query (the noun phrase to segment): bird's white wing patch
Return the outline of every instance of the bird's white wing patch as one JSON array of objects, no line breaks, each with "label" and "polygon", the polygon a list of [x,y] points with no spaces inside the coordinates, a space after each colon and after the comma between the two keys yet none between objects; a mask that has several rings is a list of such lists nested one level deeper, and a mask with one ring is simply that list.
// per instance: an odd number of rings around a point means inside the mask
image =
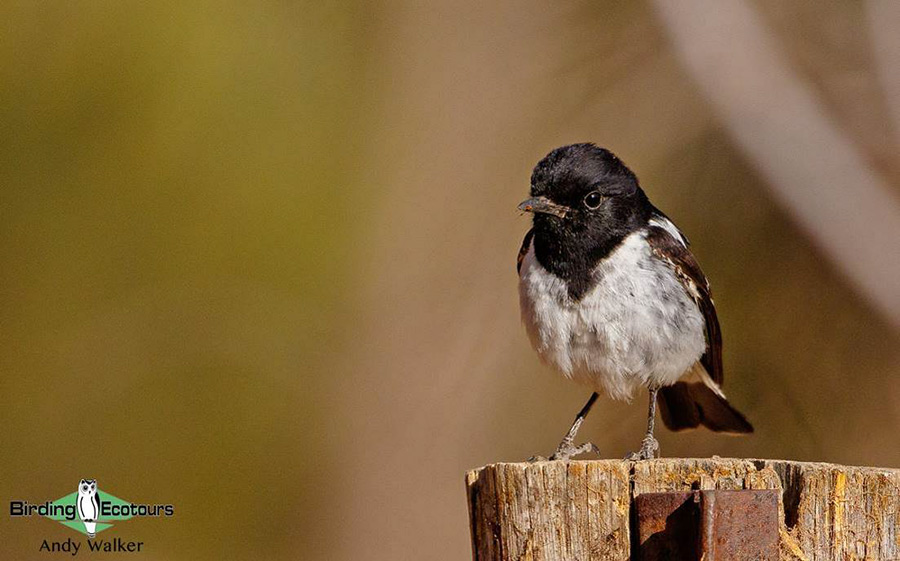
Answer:
[{"label": "bird's white wing patch", "polygon": [[667,218],[656,216],[649,220],[650,225],[659,227],[665,230],[677,241],[684,247],[687,247],[687,241],[676,226],[669,220]]}]

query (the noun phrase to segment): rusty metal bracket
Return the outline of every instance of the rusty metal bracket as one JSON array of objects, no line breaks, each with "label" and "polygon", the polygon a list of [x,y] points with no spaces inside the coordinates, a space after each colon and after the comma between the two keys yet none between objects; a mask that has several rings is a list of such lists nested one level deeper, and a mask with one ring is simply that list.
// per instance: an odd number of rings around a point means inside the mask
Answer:
[{"label": "rusty metal bracket", "polygon": [[689,492],[647,493],[635,497],[638,550],[637,560],[645,561],[691,560],[716,561],[778,561],[778,490],[701,490]]}]

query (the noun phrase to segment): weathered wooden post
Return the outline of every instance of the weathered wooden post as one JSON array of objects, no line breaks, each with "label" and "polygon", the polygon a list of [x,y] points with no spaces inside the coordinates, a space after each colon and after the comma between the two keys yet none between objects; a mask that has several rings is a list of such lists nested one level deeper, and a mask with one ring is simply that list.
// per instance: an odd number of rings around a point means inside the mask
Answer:
[{"label": "weathered wooden post", "polygon": [[[772,460],[708,459],[662,459],[638,462],[613,460],[492,464],[469,472],[466,477],[474,561],[629,560],[672,558],[670,539],[681,540],[698,560],[705,553],[705,561],[740,558],[741,548],[775,548],[774,558],[784,560],[900,560],[900,470]],[[745,490],[775,489],[775,494],[689,494],[693,490]],[[682,492],[657,500],[648,494]],[[746,559],[771,559],[766,552]]]}]

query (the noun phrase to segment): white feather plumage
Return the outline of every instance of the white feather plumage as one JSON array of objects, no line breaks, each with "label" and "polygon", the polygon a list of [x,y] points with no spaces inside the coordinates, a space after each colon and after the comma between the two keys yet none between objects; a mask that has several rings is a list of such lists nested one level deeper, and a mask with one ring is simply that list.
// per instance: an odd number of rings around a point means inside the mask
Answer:
[{"label": "white feather plumage", "polygon": [[653,255],[643,230],[630,235],[593,271],[598,283],[576,303],[569,297],[564,281],[548,271],[537,261],[532,243],[522,263],[519,286],[521,311],[531,343],[543,361],[551,365],[564,376],[621,400],[629,400],[636,389],[652,384],[669,385],[690,372],[706,349],[704,320],[698,306],[685,291],[672,269]]}]

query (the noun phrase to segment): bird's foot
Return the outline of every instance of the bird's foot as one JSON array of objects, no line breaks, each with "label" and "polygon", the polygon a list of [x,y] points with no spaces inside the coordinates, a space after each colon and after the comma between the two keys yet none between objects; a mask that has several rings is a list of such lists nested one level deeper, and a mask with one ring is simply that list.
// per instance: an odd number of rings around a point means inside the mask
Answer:
[{"label": "bird's foot", "polygon": [[550,456],[549,460],[559,460],[566,461],[577,455],[589,453],[600,455],[600,449],[594,444],[589,442],[576,446],[570,442],[564,441],[559,446],[555,452]]},{"label": "bird's foot", "polygon": [[576,447],[572,442],[564,440],[558,447],[556,451],[548,458],[540,455],[536,455],[529,458],[527,462],[531,463],[545,461],[553,461],[557,460],[566,461],[577,455],[589,453],[593,453],[599,456],[600,452],[599,448],[595,445],[589,442]]},{"label": "bird's foot", "polygon": [[659,443],[653,436],[648,434],[642,441],[641,449],[636,453],[630,453],[624,458],[627,460],[634,461],[638,461],[657,458],[659,453]]}]

